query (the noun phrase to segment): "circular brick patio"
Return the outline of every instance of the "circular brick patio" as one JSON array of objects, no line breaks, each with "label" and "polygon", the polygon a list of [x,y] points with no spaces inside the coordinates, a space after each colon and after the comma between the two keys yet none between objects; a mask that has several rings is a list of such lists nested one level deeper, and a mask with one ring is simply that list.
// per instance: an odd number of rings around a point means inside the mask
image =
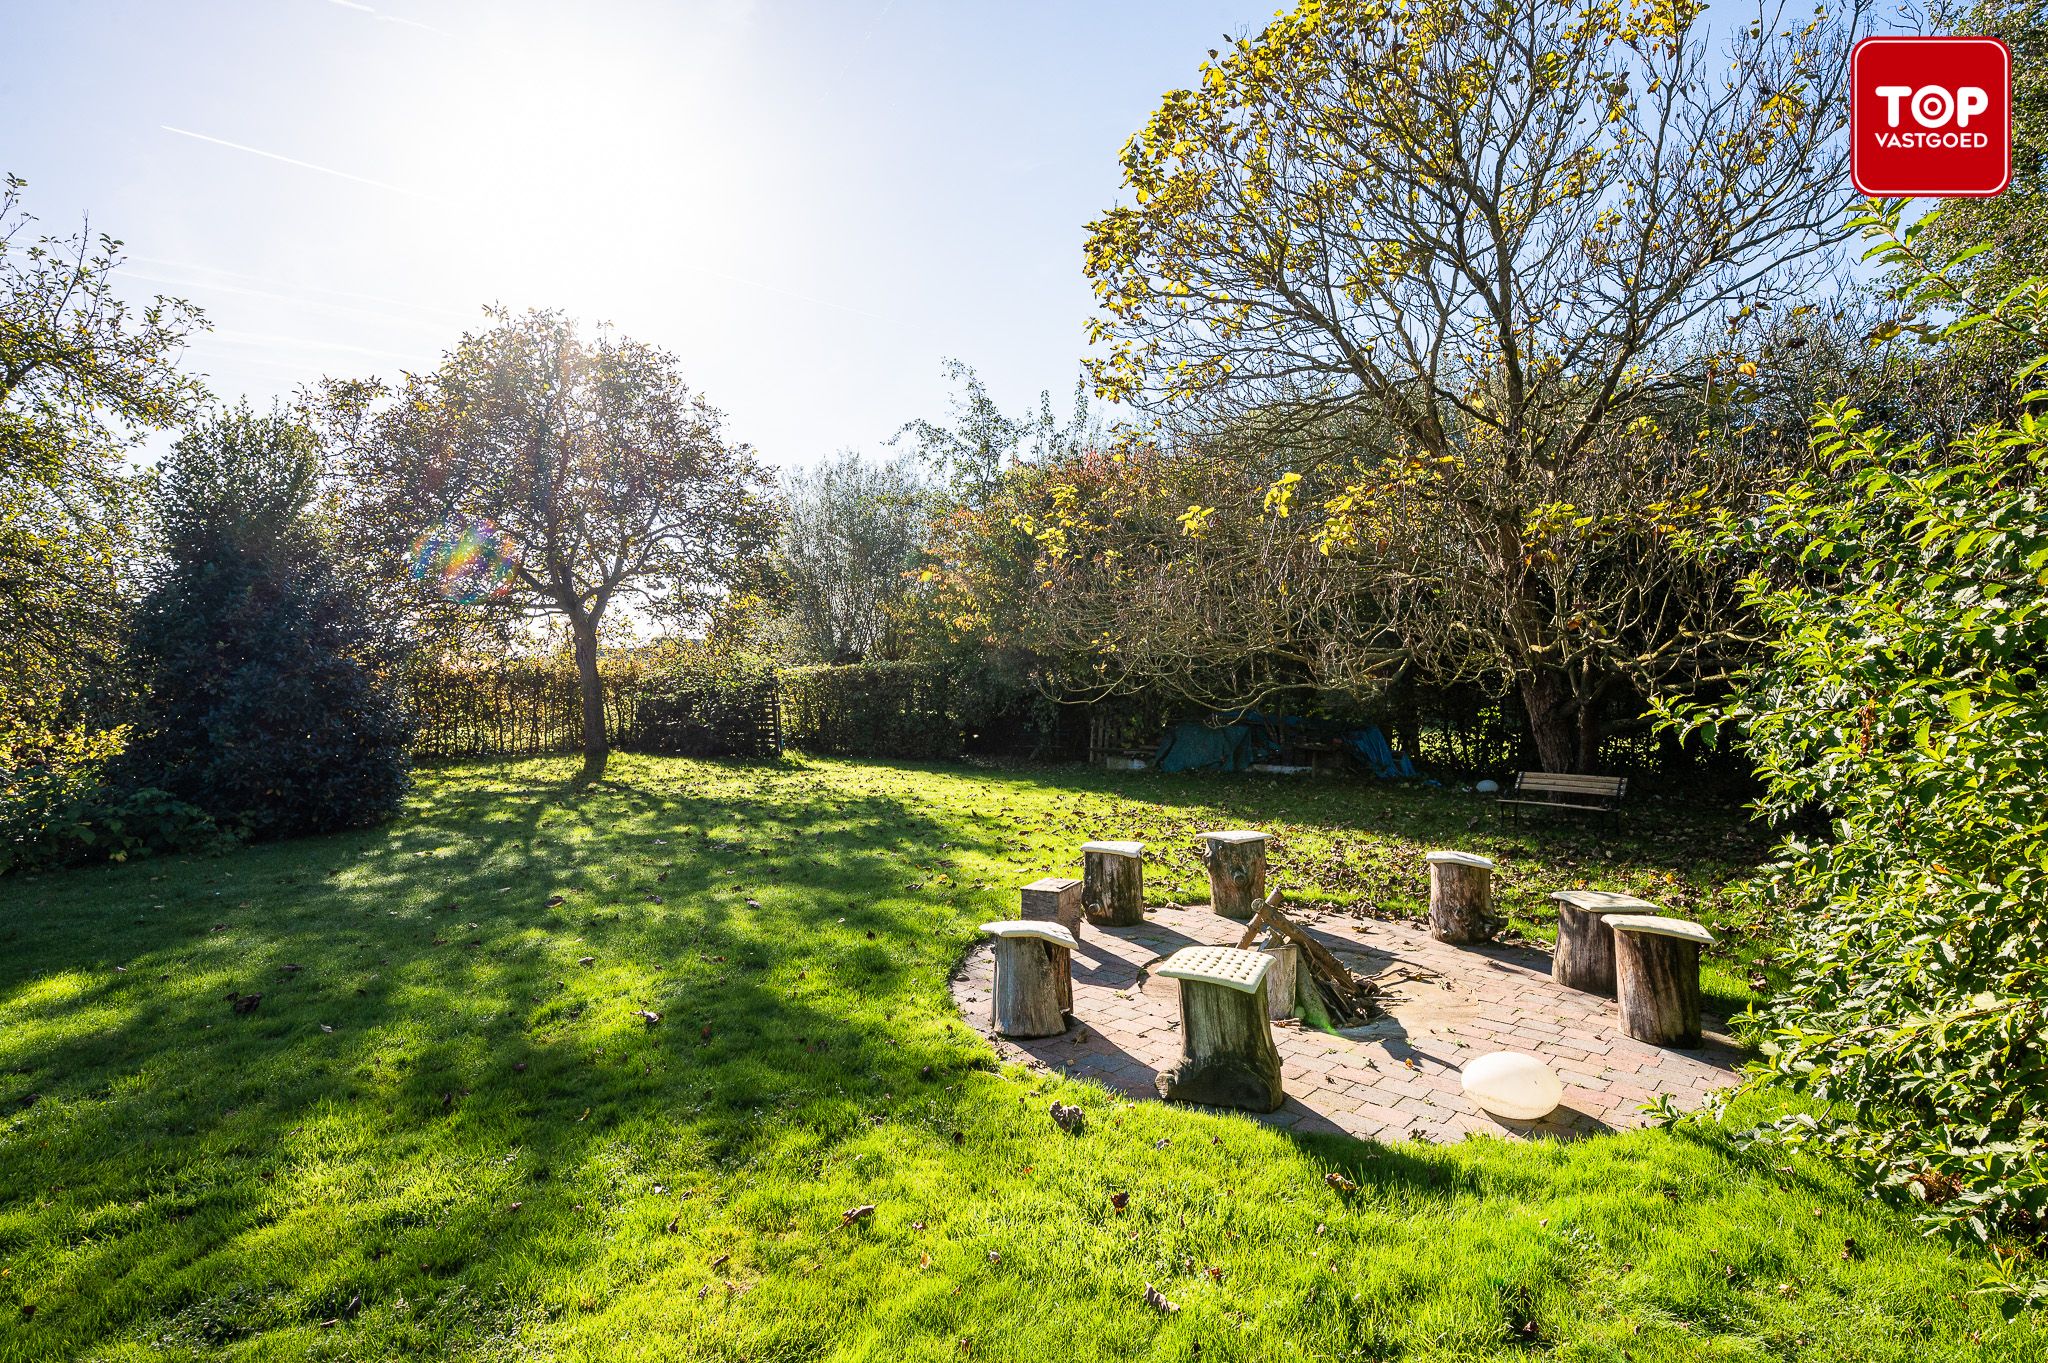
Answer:
[{"label": "circular brick patio", "polygon": [[[1290,914],[1351,969],[1378,983],[1388,1015],[1334,1035],[1289,1024],[1275,1026],[1288,1102],[1259,1120],[1286,1128],[1391,1140],[1412,1137],[1451,1142],[1478,1131],[1520,1136],[1572,1137],[1642,1125],[1639,1104],[1661,1092],[1686,1107],[1731,1084],[1740,1054],[1709,1018],[1706,1045],[1694,1051],[1663,1050],[1623,1036],[1612,1000],[1554,986],[1544,953],[1513,947],[1454,947],[1432,940],[1422,927],[1290,910]],[[1042,1066],[1155,1101],[1154,1076],[1180,1056],[1177,985],[1148,969],[1182,946],[1235,943],[1244,926],[1198,909],[1149,909],[1145,924],[1122,929],[1086,927],[1073,961],[1074,1026],[1060,1036],[1020,1042],[993,1036],[990,1026],[992,957],[986,943],[973,951],[951,982],[962,1015],[1007,1059]],[[1494,1050],[1529,1051],[1549,1063],[1566,1085],[1562,1107],[1541,1122],[1509,1122],[1489,1116],[1461,1094],[1461,1064]]]}]

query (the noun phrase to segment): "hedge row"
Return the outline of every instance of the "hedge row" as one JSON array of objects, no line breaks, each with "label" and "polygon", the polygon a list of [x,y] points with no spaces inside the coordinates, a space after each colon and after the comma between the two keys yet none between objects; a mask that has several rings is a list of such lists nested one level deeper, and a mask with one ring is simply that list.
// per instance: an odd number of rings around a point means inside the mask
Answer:
[{"label": "hedge row", "polygon": [[[622,749],[694,756],[762,756],[780,750],[773,671],[764,663],[691,650],[665,656],[621,655],[604,658],[600,667],[607,733],[613,745]],[[580,686],[572,658],[558,655],[466,666],[418,668],[407,679],[406,694],[418,720],[417,756],[450,758],[527,756],[576,751],[582,734]]]},{"label": "hedge row", "polygon": [[965,751],[1014,746],[1031,725],[1032,696],[1023,685],[980,670],[939,663],[868,662],[856,664],[784,668],[780,674],[784,739],[789,746],[813,752],[853,756],[934,759],[956,757]]}]

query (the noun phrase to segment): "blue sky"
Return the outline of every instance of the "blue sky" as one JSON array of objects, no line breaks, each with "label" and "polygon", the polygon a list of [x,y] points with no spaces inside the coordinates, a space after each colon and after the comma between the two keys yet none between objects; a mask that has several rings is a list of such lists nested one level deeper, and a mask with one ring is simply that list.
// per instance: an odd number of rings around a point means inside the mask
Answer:
[{"label": "blue sky", "polygon": [[694,382],[771,463],[804,464],[844,446],[873,451],[906,419],[943,411],[942,356],[968,360],[1012,409],[1072,387],[1091,299],[1079,265],[1084,223],[1117,197],[1117,150],[1169,87],[1185,84],[1220,37],[1262,24],[1274,3],[1193,0],[1153,3],[723,0],[538,4],[518,0],[85,0],[13,8],[4,25],[13,58],[0,66],[0,167],[29,179],[28,205],[50,229],[69,230],[83,214],[128,242],[130,287],[179,294],[205,305],[216,327],[187,357],[221,394],[266,400],[326,374],[388,374],[428,366],[488,302],[558,306],[676,351]]}]

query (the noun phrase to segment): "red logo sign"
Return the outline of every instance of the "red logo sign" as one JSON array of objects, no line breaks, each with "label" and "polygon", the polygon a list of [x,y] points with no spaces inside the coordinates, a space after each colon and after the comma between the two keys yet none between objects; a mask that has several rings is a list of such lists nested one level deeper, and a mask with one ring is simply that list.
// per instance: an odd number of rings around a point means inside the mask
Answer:
[{"label": "red logo sign", "polygon": [[1856,189],[1870,197],[1990,197],[2004,192],[2010,180],[2010,51],[2001,40],[1982,37],[1870,37],[1857,43],[1851,58],[1851,171]]}]

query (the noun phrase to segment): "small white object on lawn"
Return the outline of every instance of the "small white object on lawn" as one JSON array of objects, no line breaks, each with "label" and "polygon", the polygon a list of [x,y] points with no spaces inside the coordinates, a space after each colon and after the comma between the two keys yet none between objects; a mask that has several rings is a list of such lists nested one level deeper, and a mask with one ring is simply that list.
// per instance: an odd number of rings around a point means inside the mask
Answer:
[{"label": "small white object on lawn", "polygon": [[1482,779],[1475,784],[1474,791],[1480,794],[1494,794],[1499,792],[1501,788],[1498,782],[1490,779]]},{"label": "small white object on lawn", "polygon": [[1554,1072],[1538,1058],[1521,1052],[1494,1052],[1476,1059],[1462,1069],[1463,1092],[1486,1112],[1512,1120],[1538,1120],[1554,1111],[1563,1097],[1563,1085]]}]

